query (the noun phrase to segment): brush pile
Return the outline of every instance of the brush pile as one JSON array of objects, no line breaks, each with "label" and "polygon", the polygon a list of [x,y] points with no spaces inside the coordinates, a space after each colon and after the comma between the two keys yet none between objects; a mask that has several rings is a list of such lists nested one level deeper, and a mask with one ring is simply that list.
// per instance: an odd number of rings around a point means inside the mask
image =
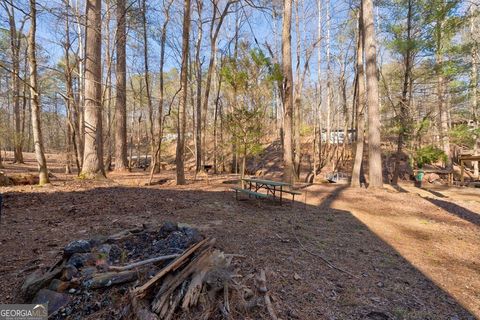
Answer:
[{"label": "brush pile", "polygon": [[21,289],[21,294],[24,301],[34,303],[48,303],[49,314],[51,319],[206,319],[258,318],[259,314],[269,314],[271,318],[276,318],[266,286],[265,272],[261,271],[257,278],[253,273],[243,278],[237,263],[232,263],[233,259],[241,259],[245,257],[232,254],[226,254],[215,248],[216,240],[212,238],[204,238],[196,229],[171,223],[165,223],[159,230],[143,229],[126,230],[109,237],[100,237],[84,240],[76,240],[64,247],[62,259],[48,270],[35,272],[26,279]]}]

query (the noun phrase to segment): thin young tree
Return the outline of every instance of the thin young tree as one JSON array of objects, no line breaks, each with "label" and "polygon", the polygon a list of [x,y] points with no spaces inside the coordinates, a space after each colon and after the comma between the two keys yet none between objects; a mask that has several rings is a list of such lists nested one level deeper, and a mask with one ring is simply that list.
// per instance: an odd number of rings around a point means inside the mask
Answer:
[{"label": "thin young tree", "polygon": [[[212,0],[212,19],[210,25],[209,35],[210,43],[210,55],[206,79],[202,105],[200,110],[201,124],[197,124],[197,130],[201,130],[197,135],[197,139],[200,139],[200,141],[197,140],[196,150],[197,158],[197,162],[201,160],[205,165],[206,153],[205,147],[206,143],[206,133],[207,113],[213,75],[215,67],[215,57],[217,53],[217,39],[226,16],[227,16],[230,7],[234,4],[238,2],[238,0],[228,0],[225,5],[225,6],[221,12],[219,12],[219,0]],[[197,163],[197,170],[200,169]]]},{"label": "thin young tree", "polygon": [[407,15],[406,34],[405,39],[402,43],[401,53],[403,57],[404,64],[403,85],[399,109],[400,110],[399,117],[399,123],[400,125],[397,143],[397,154],[396,154],[394,171],[392,179],[392,184],[394,185],[398,184],[398,179],[399,179],[401,159],[406,138],[410,131],[410,124],[411,122],[409,118],[411,96],[412,76],[412,72],[414,53],[414,48],[415,44],[412,38],[413,0],[407,0]]},{"label": "thin young tree", "polygon": [[86,5],[86,9],[85,66],[85,114],[84,118],[85,124],[85,141],[83,165],[81,175],[84,178],[92,179],[105,177],[103,161],[102,108],[102,95],[101,82],[102,78],[101,59],[101,40],[101,0],[87,0]]},{"label": "thin young tree", "polygon": [[282,38],[282,58],[283,80],[283,94],[284,116],[284,141],[283,156],[284,170],[283,179],[285,182],[292,183],[294,182],[293,147],[293,134],[292,130],[293,124],[293,78],[292,67],[291,44],[291,31],[292,9],[292,0],[284,0],[283,5]]},{"label": "thin young tree", "polygon": [[364,45],[365,49],[366,79],[366,98],[368,109],[368,144],[369,166],[369,186],[374,188],[383,187],[382,165],[381,152],[380,121],[378,86],[377,63],[376,40],[374,21],[374,15],[373,0],[362,0],[363,32]]},{"label": "thin young tree", "polygon": [[184,0],[184,13],[183,20],[182,43],[182,50],[181,73],[180,79],[181,93],[179,108],[177,116],[177,135],[176,156],[175,160],[176,166],[176,181],[177,185],[182,185],[186,184],[185,174],[184,170],[185,148],[186,115],[186,110],[188,90],[187,88],[188,82],[188,63],[189,47],[190,25],[191,0]]},{"label": "thin young tree", "polygon": [[35,154],[39,168],[39,184],[42,185],[49,183],[47,164],[45,154],[42,132],[41,123],[40,92],[39,94],[36,52],[36,23],[37,19],[36,0],[30,0],[30,30],[28,36],[28,56],[30,79],[30,88],[31,106],[32,110],[31,115],[32,119],[32,127],[34,139]]},{"label": "thin young tree", "polygon": [[150,75],[148,54],[149,50],[148,36],[147,21],[147,7],[146,0],[142,0],[141,4],[142,20],[142,32],[144,48],[143,52],[144,64],[144,70],[145,92],[147,100],[148,118],[148,128],[150,144],[150,150],[152,159],[152,163],[154,162],[153,158],[155,157],[156,149],[155,133],[154,120],[154,114],[152,98],[151,89],[151,82]]},{"label": "thin young tree", "polygon": [[[155,163],[159,171],[161,167],[160,163],[161,161],[161,152],[163,136],[165,115],[164,116],[165,84],[164,70],[165,62],[165,50],[167,38],[167,28],[170,21],[170,9],[172,5],[174,0],[169,0],[164,7],[164,20],[161,31],[160,44],[160,55],[159,78],[159,102],[157,122],[158,122],[158,139],[157,150],[155,156]],[[157,170],[154,165],[151,175]]]}]

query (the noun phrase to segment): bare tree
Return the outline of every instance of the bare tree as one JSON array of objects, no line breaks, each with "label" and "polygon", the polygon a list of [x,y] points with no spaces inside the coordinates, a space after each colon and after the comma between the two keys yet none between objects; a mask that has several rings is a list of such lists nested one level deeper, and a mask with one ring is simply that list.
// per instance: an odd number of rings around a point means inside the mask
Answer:
[{"label": "bare tree", "polygon": [[[170,9],[172,5],[174,0],[170,0],[164,7],[164,20],[161,31],[160,46],[160,55],[159,78],[159,97],[158,122],[158,139],[157,150],[155,156],[155,161],[156,165],[160,170],[161,152],[162,142],[163,138],[164,122],[165,118],[163,112],[164,114],[165,86],[164,75],[165,55],[165,51],[167,36],[167,28],[170,21]],[[156,170],[155,165],[152,169],[152,173]]]},{"label": "bare tree", "polygon": [[115,171],[122,171],[127,170],[128,166],[127,153],[127,125],[126,102],[126,11],[125,0],[117,0],[116,17],[117,21],[116,40],[116,91],[115,114]]},{"label": "bare tree", "polygon": [[401,101],[400,102],[400,113],[399,115],[400,129],[397,142],[397,151],[393,176],[392,179],[392,184],[396,185],[398,182],[400,168],[401,158],[403,152],[403,148],[408,130],[409,122],[410,124],[409,115],[411,90],[408,89],[412,87],[411,75],[412,73],[413,57],[412,34],[413,0],[408,0],[407,5],[408,5],[407,14],[406,45],[405,52],[403,52],[404,66],[404,75]]},{"label": "bare tree", "polygon": [[317,99],[315,108],[314,125],[313,153],[313,172],[314,178],[316,178],[317,172],[317,153],[316,148],[318,139],[318,144],[319,150],[318,155],[320,159],[321,153],[321,148],[322,132],[318,126],[321,120],[322,100],[322,75],[321,71],[322,57],[322,49],[321,45],[322,37],[322,0],[317,0],[318,19],[317,22],[317,62],[318,68],[316,93]]},{"label": "bare tree", "polygon": [[[78,105],[74,95],[73,80],[73,75],[75,67],[70,58],[72,42],[70,38],[70,0],[65,0],[65,37],[63,42],[63,46],[65,57],[65,64],[64,71],[66,94],[65,99],[67,115],[67,156],[70,162],[72,156],[74,156],[77,169],[77,173],[80,173],[82,160],[79,151],[80,147],[77,142],[79,141],[78,136],[80,134],[78,130],[79,124]],[[67,163],[67,174],[70,170],[70,163]]]},{"label": "bare tree", "polygon": [[39,168],[39,184],[42,185],[49,183],[47,164],[45,155],[41,124],[41,119],[40,96],[38,85],[37,63],[36,58],[36,21],[37,17],[36,6],[36,0],[30,0],[30,30],[28,36],[28,55],[30,78],[30,86],[32,126],[34,139],[35,154]]},{"label": "bare tree", "polygon": [[301,118],[302,90],[303,80],[301,76],[301,43],[302,41],[300,31],[300,23],[299,4],[300,0],[296,0],[295,3],[295,22],[296,44],[296,81],[294,93],[294,107],[293,118],[294,151],[293,159],[294,165],[294,172],[296,180],[299,180],[300,176],[301,158],[301,140],[300,136]]},{"label": "bare tree", "polygon": [[180,85],[182,89],[177,119],[177,134],[176,157],[175,161],[176,165],[176,182],[178,185],[182,185],[186,184],[184,169],[185,147],[186,114],[186,109],[188,90],[187,91],[188,77],[188,64],[189,46],[190,24],[191,0],[184,0],[184,14],[183,21],[182,44],[182,57],[181,68]]},{"label": "bare tree", "polygon": [[[195,124],[195,145],[196,167],[197,172],[201,170],[201,164],[205,162],[202,156],[205,152],[202,152],[202,143],[204,146],[204,141],[202,141],[202,128],[203,118],[206,118],[206,114],[202,112],[202,63],[200,55],[201,55],[201,48],[203,36],[203,21],[202,17],[203,7],[203,0],[197,0],[196,5],[198,17],[197,22],[197,38],[195,46],[195,64],[194,64],[196,83],[196,96],[195,94],[196,103],[194,104],[196,109]],[[194,97],[192,94],[192,100]]]},{"label": "bare tree", "polygon": [[101,65],[101,4],[102,0],[87,0],[86,5],[86,15],[85,74],[85,144],[83,165],[81,176],[85,178],[94,178],[105,177],[103,162],[102,107],[102,101],[101,76],[102,72]]},{"label": "bare tree", "polygon": [[23,35],[23,29],[25,22],[23,18],[18,29],[15,14],[15,7],[11,1],[2,1],[2,5],[8,16],[10,40],[11,62],[12,63],[11,70],[11,79],[13,103],[14,119],[15,132],[14,135],[14,163],[24,163],[23,156],[23,147],[24,139],[22,131],[22,120],[20,106],[20,85],[21,81],[20,74],[20,60],[21,42]]},{"label": "bare tree", "polygon": [[292,67],[291,44],[291,31],[292,9],[292,0],[284,0],[283,9],[282,36],[282,58],[283,80],[283,94],[284,116],[284,147],[283,151],[284,173],[283,178],[285,182],[294,183],[293,153],[293,134],[292,130],[293,122],[293,80]]},{"label": "bare tree", "polygon": [[360,8],[358,16],[358,34],[356,56],[356,72],[354,101],[356,112],[356,133],[355,156],[352,172],[352,176],[350,185],[353,187],[361,187],[360,179],[364,150],[364,140],[365,120],[364,116],[365,102],[365,76],[364,72],[363,49],[364,48],[362,31],[363,27],[362,13]]},{"label": "bare tree", "polygon": [[[210,41],[210,57],[205,84],[205,88],[201,110],[197,112],[197,117],[200,116],[201,120],[200,128],[197,126],[197,130],[201,130],[197,134],[197,139],[201,139],[201,142],[197,140],[197,162],[201,160],[205,165],[206,154],[205,150],[206,140],[206,129],[208,105],[210,93],[213,74],[215,67],[215,57],[217,53],[217,39],[222,26],[231,6],[239,0],[228,0],[225,5],[225,6],[221,12],[219,10],[219,0],[212,0],[212,19],[210,25],[210,31],[209,35]],[[197,170],[199,170],[198,163],[197,164]]]},{"label": "bare tree", "polygon": [[[478,62],[478,45],[479,47],[478,38],[478,8],[479,2],[478,0],[474,0],[469,9],[470,19],[470,35],[472,44],[471,45],[471,64],[472,66],[470,79],[471,99],[471,111],[477,132],[475,136],[474,149],[474,155],[479,155],[480,151],[480,134],[478,134],[478,120],[479,122],[478,113],[478,70],[477,66]],[[478,180],[480,176],[479,162],[474,162],[474,175]]]},{"label": "bare tree", "polygon": [[153,164],[153,157],[155,157],[156,149],[155,133],[154,122],[154,113],[152,99],[150,83],[150,76],[148,56],[149,47],[148,43],[147,24],[147,11],[146,0],[142,0],[141,4],[142,8],[142,31],[144,46],[143,54],[144,62],[144,68],[145,72],[144,76],[146,95],[147,99],[148,119],[148,124],[150,144],[150,148]]},{"label": "bare tree", "polygon": [[383,187],[382,165],[381,152],[380,122],[378,88],[377,64],[376,41],[373,10],[373,0],[362,0],[363,30],[363,35],[365,51],[366,69],[366,85],[368,112],[368,131],[369,177],[369,187]]}]

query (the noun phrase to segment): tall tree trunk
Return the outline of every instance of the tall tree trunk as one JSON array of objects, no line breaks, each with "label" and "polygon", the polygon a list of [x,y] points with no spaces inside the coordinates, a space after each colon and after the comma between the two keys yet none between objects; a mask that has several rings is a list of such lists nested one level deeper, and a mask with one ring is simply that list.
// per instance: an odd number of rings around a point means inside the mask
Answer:
[{"label": "tall tree trunk", "polygon": [[106,131],[105,144],[106,158],[104,162],[104,167],[106,171],[112,171],[112,149],[113,145],[112,138],[112,112],[111,108],[112,92],[112,57],[113,55],[110,36],[111,7],[111,0],[105,0],[106,7],[105,12],[106,10],[105,18],[103,22],[105,25],[105,35],[106,39],[105,52],[105,66],[107,74],[105,80],[104,91],[102,95],[102,104],[106,110]]},{"label": "tall tree trunk", "polygon": [[216,91],[215,103],[214,124],[214,142],[213,161],[213,165],[214,173],[217,174],[218,172],[218,128],[217,130],[218,125],[219,111],[220,113],[219,107],[220,109],[220,93],[221,91],[222,77],[219,73]]},{"label": "tall tree trunk", "polygon": [[21,43],[20,38],[23,30],[17,30],[15,15],[15,8],[10,4],[11,13],[6,7],[9,20],[10,45],[11,51],[12,67],[11,78],[13,102],[14,120],[15,131],[14,132],[14,163],[24,163],[23,156],[23,140],[21,126],[20,97],[20,47]]},{"label": "tall tree trunk", "polygon": [[32,114],[32,126],[34,138],[35,154],[39,168],[39,184],[42,185],[49,183],[47,164],[44,149],[43,139],[41,125],[41,118],[40,97],[38,89],[37,69],[36,52],[36,0],[30,0],[30,29],[28,37],[28,54],[30,77],[30,90]]},{"label": "tall tree trunk", "polygon": [[77,174],[80,173],[81,167],[81,159],[78,151],[79,145],[77,144],[78,128],[78,106],[74,95],[73,80],[73,67],[70,61],[70,51],[71,47],[70,34],[70,21],[69,17],[70,13],[70,1],[66,0],[65,3],[66,10],[65,21],[65,40],[64,45],[65,63],[64,74],[65,78],[66,94],[67,118],[68,135],[67,140],[68,140],[67,145],[69,144],[70,152],[75,159],[77,170]]},{"label": "tall tree trunk", "polygon": [[320,123],[322,119],[321,117],[322,105],[322,74],[321,70],[322,60],[322,0],[317,0],[318,15],[317,28],[317,39],[318,43],[317,56],[317,73],[318,71],[317,78],[318,85],[317,100],[317,107],[315,119],[315,129],[318,123],[318,133],[314,132],[315,136],[314,143],[316,143],[317,136],[318,134],[318,157],[319,165],[317,170],[316,162],[316,158],[317,152],[315,152],[315,146],[314,149],[314,177],[316,177],[318,169],[320,169],[321,158],[322,134],[321,125]]},{"label": "tall tree trunk", "polygon": [[154,124],[154,116],[150,85],[150,77],[149,68],[148,53],[149,49],[148,45],[147,22],[147,11],[146,0],[142,0],[142,26],[144,46],[144,64],[145,72],[144,77],[146,93],[147,98],[149,138],[150,142],[151,163],[153,164],[156,151],[155,131]]},{"label": "tall tree trunk", "polygon": [[177,185],[182,185],[186,184],[184,169],[185,145],[186,115],[186,108],[188,91],[187,87],[188,83],[188,66],[189,44],[190,24],[191,0],[184,0],[184,14],[183,21],[182,44],[182,54],[181,75],[180,84],[182,89],[177,120],[177,136],[176,157],[175,161],[176,165],[176,181]]},{"label": "tall tree trunk", "polygon": [[327,98],[326,109],[326,145],[328,161],[329,161],[330,157],[329,155],[331,146],[330,147],[331,139],[331,112],[332,98],[333,100],[332,93],[332,80],[331,59],[330,48],[331,44],[330,37],[331,30],[330,2],[327,2],[326,7],[327,32],[326,37],[326,49],[327,71],[327,93],[326,100]]},{"label": "tall tree trunk", "polygon": [[445,101],[445,81],[443,67],[443,22],[440,18],[437,22],[436,31],[436,51],[435,56],[437,83],[438,109],[438,126],[442,149],[447,156],[446,167],[450,168],[452,164],[451,161],[450,145],[448,133],[448,122],[447,105]]},{"label": "tall tree trunk", "polygon": [[406,136],[409,131],[410,121],[409,117],[410,101],[408,93],[410,92],[409,87],[412,83],[411,80],[412,58],[411,36],[412,20],[412,10],[413,0],[408,0],[407,27],[407,47],[404,56],[404,74],[402,96],[400,103],[400,112],[399,117],[400,129],[397,142],[397,150],[394,171],[392,179],[392,184],[397,185],[398,183],[401,159]]},{"label": "tall tree trunk", "polygon": [[101,58],[101,4],[102,0],[87,0],[86,7],[86,24],[85,81],[85,144],[83,164],[81,176],[88,179],[105,177],[103,162],[103,150],[102,109],[102,96],[101,83],[102,79]]},{"label": "tall tree trunk", "polygon": [[116,17],[117,21],[116,42],[116,91],[115,114],[115,171],[125,171],[129,167],[127,157],[127,125],[126,102],[126,16],[125,0],[117,0]]},{"label": "tall tree trunk", "polygon": [[[480,155],[480,135],[478,132],[479,126],[478,125],[479,118],[478,117],[478,70],[477,66],[478,62],[478,6],[478,0],[476,0],[470,7],[470,35],[472,43],[471,48],[471,62],[472,66],[471,71],[470,87],[471,91],[471,111],[473,116],[473,120],[475,124],[475,129],[478,131],[475,135],[474,150],[474,155]],[[474,165],[474,176],[477,180],[480,178],[479,162],[475,160]]]},{"label": "tall tree trunk", "polygon": [[295,1],[295,22],[296,44],[296,80],[294,104],[294,168],[294,172],[296,180],[299,180],[300,176],[301,156],[301,141],[300,132],[301,120],[302,88],[303,82],[302,80],[300,67],[301,63],[301,41],[299,23],[300,18],[299,15],[299,0]]},{"label": "tall tree trunk", "polygon": [[210,57],[205,84],[205,88],[201,110],[200,112],[201,116],[201,126],[200,128],[201,132],[199,136],[197,131],[197,139],[200,136],[202,140],[199,147],[197,142],[197,157],[202,160],[203,164],[205,164],[206,155],[206,151],[205,147],[206,143],[206,134],[208,105],[213,74],[215,67],[215,56],[217,52],[217,39],[225,18],[231,5],[239,1],[236,0],[228,0],[222,12],[221,12],[216,25],[218,6],[218,0],[213,0],[212,11],[212,18],[210,26]]},{"label": "tall tree trunk", "polygon": [[363,31],[363,18],[360,7],[358,26],[358,34],[356,56],[356,87],[354,99],[356,106],[356,131],[355,156],[353,168],[352,170],[351,187],[360,187],[361,185],[360,179],[362,163],[363,163],[364,145],[364,140],[365,120],[364,116],[365,104],[365,85],[364,64],[363,57],[364,53],[363,49],[364,47],[362,29]]},{"label": "tall tree trunk", "polygon": [[[164,91],[165,93],[164,84],[164,76],[165,54],[166,41],[167,33],[167,29],[170,19],[170,8],[174,0],[170,0],[164,8],[164,22],[161,30],[160,49],[160,55],[159,78],[159,97],[158,120],[158,140],[156,156],[155,162],[158,167],[158,171],[160,171],[161,165],[161,150],[163,137],[164,123]],[[156,170],[154,167],[152,170]]]},{"label": "tall tree trunk", "polygon": [[291,44],[291,30],[292,8],[292,0],[283,0],[283,7],[282,38],[282,54],[283,84],[284,125],[284,143],[283,154],[284,170],[283,181],[290,183],[294,183],[293,153],[292,147],[293,134],[292,130],[293,120],[293,80],[292,67]]},{"label": "tall tree trunk", "polygon": [[362,0],[363,26],[363,35],[365,51],[366,67],[366,85],[368,112],[368,143],[369,165],[369,187],[383,187],[382,165],[381,152],[380,122],[379,107],[378,85],[377,66],[376,41],[374,21],[373,10],[373,0]]},{"label": "tall tree trunk", "polygon": [[84,35],[81,28],[85,25],[85,16],[80,11],[78,0],[77,0],[75,8],[76,26],[77,26],[76,31],[78,46],[78,51],[79,55],[77,59],[78,67],[78,100],[76,104],[78,109],[76,110],[77,140],[77,148],[81,167],[83,167],[84,152],[85,146],[85,63],[86,61],[85,56]]},{"label": "tall tree trunk", "polygon": [[[237,140],[233,136],[232,142],[232,146],[231,150],[232,156],[231,169],[231,173],[238,173],[238,159],[237,155],[238,151],[237,144]],[[240,21],[239,17],[238,10],[235,17],[235,21],[234,52],[234,61],[237,61],[238,53],[239,38],[240,28]],[[237,86],[234,86],[233,91],[233,101],[230,105],[230,111],[232,112],[237,106]]]},{"label": "tall tree trunk", "polygon": [[[203,4],[203,0],[196,0],[197,6],[198,19],[197,24],[198,24],[197,37],[195,48],[195,62],[194,66],[196,82],[196,88],[195,101],[194,103],[196,111],[195,124],[195,144],[196,166],[197,173],[201,170],[202,164],[205,164],[205,149],[205,132],[206,128],[202,129],[203,118],[206,118],[206,114],[202,111],[202,77],[201,58],[200,58],[203,33],[203,23],[202,18]],[[192,100],[194,100],[194,96],[192,96]],[[216,12],[215,8],[213,12]]]}]

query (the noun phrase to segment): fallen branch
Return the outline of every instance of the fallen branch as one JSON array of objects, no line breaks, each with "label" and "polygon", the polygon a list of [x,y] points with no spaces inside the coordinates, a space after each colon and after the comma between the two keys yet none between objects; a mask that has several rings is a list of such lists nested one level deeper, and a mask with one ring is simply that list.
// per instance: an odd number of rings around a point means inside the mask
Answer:
[{"label": "fallen branch", "polygon": [[336,266],[325,258],[319,254],[313,252],[306,248],[297,236],[292,226],[292,233],[302,249],[311,255],[316,257],[322,260],[325,264],[331,268],[344,273],[350,276],[358,279],[359,277],[347,271]]},{"label": "fallen branch", "polygon": [[266,275],[264,270],[263,269],[260,271],[260,275],[258,279],[259,281],[259,291],[264,294],[264,296],[265,304],[270,315],[273,320],[280,320],[277,316],[272,304],[271,301],[266,284]]},{"label": "fallen branch", "polygon": [[179,257],[181,255],[179,254],[171,254],[173,255],[169,255],[161,256],[141,261],[124,266],[111,266],[110,265],[109,270],[114,271],[123,271],[132,269],[145,265],[162,261],[168,260]]},{"label": "fallen branch", "polygon": [[268,293],[266,293],[265,296],[265,303],[268,311],[270,315],[273,320],[281,320],[277,317],[272,304],[271,301],[270,297]]}]

